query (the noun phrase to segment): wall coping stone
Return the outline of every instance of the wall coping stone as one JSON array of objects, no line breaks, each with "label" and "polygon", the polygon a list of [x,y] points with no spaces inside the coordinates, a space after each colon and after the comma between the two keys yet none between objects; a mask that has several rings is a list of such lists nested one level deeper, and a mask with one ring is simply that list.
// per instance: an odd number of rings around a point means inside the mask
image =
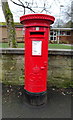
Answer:
[{"label": "wall coping stone", "polygon": [[[10,54],[23,55],[25,53],[25,49],[23,48],[0,48],[0,54],[3,54],[1,55],[6,54]],[[48,49],[48,55],[68,55],[73,56],[73,49]]]}]

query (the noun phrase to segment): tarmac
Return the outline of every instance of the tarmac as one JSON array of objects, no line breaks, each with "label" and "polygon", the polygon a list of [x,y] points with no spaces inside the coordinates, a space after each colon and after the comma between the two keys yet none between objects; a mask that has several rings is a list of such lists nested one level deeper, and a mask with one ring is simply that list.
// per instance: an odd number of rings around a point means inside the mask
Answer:
[{"label": "tarmac", "polygon": [[[43,105],[39,106],[33,106],[29,104],[26,101],[25,103],[24,96],[25,98],[23,86],[19,86],[5,85],[3,83],[2,88],[2,118],[17,118],[17,119],[20,118],[48,118],[48,119],[52,118],[56,118],[60,120],[60,118],[68,118],[66,119],[72,118],[72,112],[73,112],[72,108],[73,102],[72,104],[73,99],[73,95],[70,93],[72,93],[71,89],[67,89],[64,91],[63,89],[59,90],[61,89],[52,88],[48,88],[47,93],[47,103]],[[10,120],[12,119],[8,119]]]}]

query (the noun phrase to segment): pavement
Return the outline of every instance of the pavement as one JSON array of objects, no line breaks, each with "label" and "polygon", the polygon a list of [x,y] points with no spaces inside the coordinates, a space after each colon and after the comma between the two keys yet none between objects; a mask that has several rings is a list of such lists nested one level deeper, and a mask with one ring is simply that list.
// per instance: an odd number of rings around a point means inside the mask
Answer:
[{"label": "pavement", "polygon": [[61,91],[57,89],[53,88],[48,88],[47,93],[47,103],[44,105],[39,106],[35,106],[29,105],[29,104],[25,102],[24,97],[25,97],[24,92],[23,86],[18,86],[6,85],[2,85],[2,92],[3,90],[2,95],[2,118],[18,118],[16,119],[21,118],[58,118],[60,120],[60,118],[72,118],[72,112],[73,112],[72,108],[73,102],[72,104],[73,96],[72,94],[71,96],[71,90],[67,90],[65,91],[63,90]]}]

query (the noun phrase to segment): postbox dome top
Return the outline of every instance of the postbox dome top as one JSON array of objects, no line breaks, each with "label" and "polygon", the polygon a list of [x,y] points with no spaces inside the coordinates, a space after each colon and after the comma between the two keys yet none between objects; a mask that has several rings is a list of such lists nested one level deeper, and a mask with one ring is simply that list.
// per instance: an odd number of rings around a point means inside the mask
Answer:
[{"label": "postbox dome top", "polygon": [[20,17],[21,24],[23,21],[30,20],[40,20],[38,19],[42,20],[46,20],[51,22],[51,24],[54,22],[55,18],[53,16],[45,14],[27,14],[29,15],[24,15]]}]

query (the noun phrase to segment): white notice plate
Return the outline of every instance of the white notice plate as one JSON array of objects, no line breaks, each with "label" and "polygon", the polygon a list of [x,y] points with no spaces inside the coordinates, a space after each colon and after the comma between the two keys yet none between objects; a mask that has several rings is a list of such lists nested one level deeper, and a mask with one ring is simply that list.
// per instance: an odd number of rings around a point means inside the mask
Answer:
[{"label": "white notice plate", "polygon": [[42,41],[32,41],[32,55],[41,55],[42,54],[41,50],[42,52]]}]

